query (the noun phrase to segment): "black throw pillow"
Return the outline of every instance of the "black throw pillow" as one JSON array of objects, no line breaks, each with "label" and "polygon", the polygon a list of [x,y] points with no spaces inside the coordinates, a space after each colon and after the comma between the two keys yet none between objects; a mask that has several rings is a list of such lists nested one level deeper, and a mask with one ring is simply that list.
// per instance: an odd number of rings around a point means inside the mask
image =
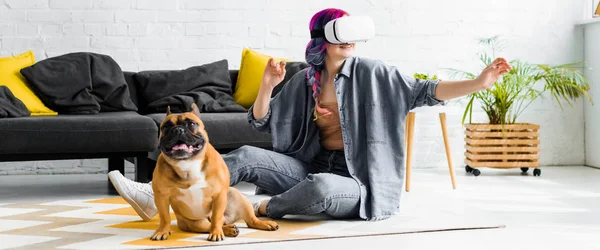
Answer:
[{"label": "black throw pillow", "polygon": [[38,95],[45,105],[61,114],[95,114],[100,112],[123,111],[138,111],[132,100],[121,68],[110,56],[87,52],[76,52],[46,59],[38,62],[31,66],[22,69],[21,72],[34,92]]},{"label": "black throw pillow", "polygon": [[30,116],[30,112],[22,101],[15,97],[7,86],[0,86],[0,118],[12,118]]},{"label": "black throw pillow", "polygon": [[187,68],[188,69],[176,70],[146,71],[139,72],[134,76],[139,84],[139,90],[140,98],[143,98],[147,106],[143,108],[145,113],[165,113],[169,105],[172,112],[177,113],[190,111],[192,103],[196,104],[201,112],[247,112],[242,106],[236,103],[232,96],[232,83],[230,78],[227,60],[223,59],[215,62]]}]

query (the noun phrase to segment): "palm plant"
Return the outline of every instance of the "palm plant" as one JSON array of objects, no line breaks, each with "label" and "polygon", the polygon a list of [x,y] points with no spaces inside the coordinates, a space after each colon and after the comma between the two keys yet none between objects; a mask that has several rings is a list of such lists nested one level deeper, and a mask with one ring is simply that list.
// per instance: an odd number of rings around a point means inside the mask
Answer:
[{"label": "palm plant", "polygon": [[[510,63],[512,69],[497,81],[491,88],[468,95],[468,102],[462,118],[463,125],[468,114],[470,123],[472,123],[472,116],[474,101],[479,101],[483,110],[487,115],[490,124],[514,124],[522,113],[531,103],[548,91],[556,100],[562,109],[561,99],[565,101],[572,107],[571,100],[586,96],[591,103],[592,99],[588,96],[589,84],[585,78],[577,69],[583,67],[583,63],[574,63],[551,66],[547,64],[533,64],[513,59]],[[480,60],[484,67],[490,64],[496,57],[496,52],[504,48],[504,43],[496,36],[489,38],[480,39],[479,43],[491,47],[491,56],[484,52],[479,54]],[[451,78],[457,77],[471,79],[475,79],[477,74],[451,68]],[[535,84],[543,80],[543,86],[539,89],[533,88]]]}]

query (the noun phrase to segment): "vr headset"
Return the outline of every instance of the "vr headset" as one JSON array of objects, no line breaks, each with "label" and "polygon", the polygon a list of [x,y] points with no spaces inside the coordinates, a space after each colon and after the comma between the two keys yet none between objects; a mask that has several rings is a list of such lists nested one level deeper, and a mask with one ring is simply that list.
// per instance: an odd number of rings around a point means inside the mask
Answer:
[{"label": "vr headset", "polygon": [[369,16],[345,16],[330,21],[325,25],[324,29],[312,30],[311,33],[311,39],[323,37],[328,43],[335,44],[341,44],[365,42],[374,37],[375,33],[374,22]]}]

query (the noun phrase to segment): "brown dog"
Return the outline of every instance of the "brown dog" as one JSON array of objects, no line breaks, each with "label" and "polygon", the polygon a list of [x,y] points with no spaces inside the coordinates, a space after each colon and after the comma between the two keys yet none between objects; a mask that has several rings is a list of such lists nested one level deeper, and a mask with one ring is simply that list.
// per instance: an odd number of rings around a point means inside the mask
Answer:
[{"label": "brown dog", "polygon": [[278,225],[275,221],[260,220],[255,216],[252,205],[249,200],[236,189],[230,186],[230,177],[228,168],[221,156],[210,143],[197,106],[193,103],[191,112],[176,114],[171,114],[169,107],[166,117],[160,125],[159,146],[161,151],[153,176],[152,186],[154,193],[154,199],[160,219],[159,227],[152,236],[151,240],[166,240],[170,234],[171,220],[169,206],[173,209],[179,229],[186,232],[203,233],[209,233],[208,240],[213,241],[219,241],[224,240],[224,236],[236,237],[239,231],[233,223],[239,220],[244,220],[248,227],[263,230],[278,230]]}]

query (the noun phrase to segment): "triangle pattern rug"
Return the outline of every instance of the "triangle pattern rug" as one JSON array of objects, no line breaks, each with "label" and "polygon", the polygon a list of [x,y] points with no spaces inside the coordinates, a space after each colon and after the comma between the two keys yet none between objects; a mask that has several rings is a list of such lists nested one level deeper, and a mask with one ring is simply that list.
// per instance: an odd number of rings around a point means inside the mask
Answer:
[{"label": "triangle pattern rug", "polygon": [[222,242],[210,242],[206,240],[208,234],[201,234],[182,232],[176,226],[175,216],[171,213],[172,223],[172,234],[167,241],[150,241],[150,237],[160,222],[157,215],[152,221],[144,222],[124,200],[116,195],[89,199],[59,200],[41,203],[14,203],[0,204],[0,249],[147,249],[244,244],[351,237],[362,237],[378,235],[439,232],[458,230],[494,229],[505,227],[497,222],[470,218],[459,203],[444,200],[443,196],[432,197],[405,193],[402,202],[401,213],[389,219],[373,222],[357,220],[334,220],[321,216],[288,216],[278,221],[280,228],[276,231],[263,231],[247,228],[244,222],[236,223],[241,233],[236,238],[228,237]]}]

